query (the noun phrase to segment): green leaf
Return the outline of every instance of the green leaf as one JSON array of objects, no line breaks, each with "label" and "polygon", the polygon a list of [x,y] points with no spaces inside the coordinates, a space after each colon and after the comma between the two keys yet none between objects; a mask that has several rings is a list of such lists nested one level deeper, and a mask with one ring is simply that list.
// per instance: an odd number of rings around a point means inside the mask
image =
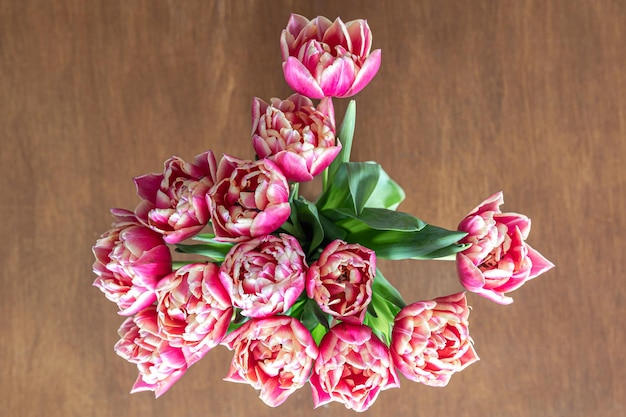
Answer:
[{"label": "green leaf", "polygon": [[469,248],[472,244],[467,243],[465,244],[458,244],[441,249],[432,252],[426,255],[418,257],[414,257],[413,259],[436,259],[451,260],[455,260],[456,254],[465,250]]},{"label": "green leaf", "polygon": [[377,185],[382,170],[379,164],[364,162],[353,162],[344,164],[347,170],[347,177],[349,190],[353,203],[355,212],[359,214],[365,206]]},{"label": "green leaf", "polygon": [[292,207],[298,214],[298,220],[300,223],[300,229],[304,229],[304,225],[308,226],[305,234],[310,240],[308,243],[308,248],[307,252],[310,253],[316,249],[322,242],[324,238],[324,229],[320,219],[317,207],[311,202],[301,197],[292,202]]},{"label": "green leaf", "polygon": [[401,187],[389,177],[379,164],[372,162],[346,162],[339,166],[332,182],[323,192],[318,199],[316,204],[319,210],[338,208],[350,209],[356,214],[360,213],[365,207],[372,208],[381,208],[395,210],[404,199],[405,194]]},{"label": "green leaf", "polygon": [[328,168],[327,183],[323,185],[325,189],[332,184],[334,184],[334,178],[340,165],[344,162],[348,162],[350,159],[351,150],[356,123],[356,101],[351,99],[348,105],[341,125],[338,131],[337,137],[343,147],[340,152]]},{"label": "green leaf", "polygon": [[221,242],[218,244],[213,243],[201,244],[175,244],[175,251],[181,253],[202,255],[213,261],[220,262],[224,260],[226,255],[234,244],[230,243],[226,245]]},{"label": "green leaf", "polygon": [[406,304],[403,299],[400,293],[383,275],[381,271],[377,267],[376,274],[374,279],[372,288],[373,294],[376,294],[376,296],[381,298],[392,304],[398,308],[398,310],[406,306]]},{"label": "green leaf", "polygon": [[459,251],[457,242],[464,237],[467,233],[448,230],[427,224],[423,229],[407,232],[394,230],[372,231],[364,231],[346,234],[345,240],[351,243],[358,243],[375,251],[377,257],[394,260],[415,258],[424,259],[433,259],[430,254],[435,254],[440,258]]},{"label": "green leaf", "polygon": [[323,214],[319,212],[319,219],[321,223],[324,230],[324,234],[326,238],[330,241],[337,240],[335,239],[345,240],[347,234],[346,230],[338,226],[330,219]]},{"label": "green leaf", "polygon": [[336,223],[351,233],[365,231],[369,229],[382,230],[411,231],[415,231],[420,230],[427,225],[423,221],[407,213],[381,208],[373,208],[365,207],[359,215],[351,213],[348,209],[334,209],[323,212],[335,220]]},{"label": "green leaf", "polygon": [[227,334],[230,333],[235,330],[242,326],[249,320],[250,320],[250,317],[245,316],[241,315],[241,310],[237,308],[233,310],[233,316],[229,325],[227,332]]},{"label": "green leaf", "polygon": [[396,182],[392,180],[386,172],[381,168],[378,182],[367,203],[367,207],[378,208],[383,208],[395,210],[406,197],[404,190]]},{"label": "green leaf", "polygon": [[324,326],[320,324],[319,324],[314,328],[310,331],[310,332],[316,344],[319,346],[320,343],[324,336],[328,331],[328,329]]}]

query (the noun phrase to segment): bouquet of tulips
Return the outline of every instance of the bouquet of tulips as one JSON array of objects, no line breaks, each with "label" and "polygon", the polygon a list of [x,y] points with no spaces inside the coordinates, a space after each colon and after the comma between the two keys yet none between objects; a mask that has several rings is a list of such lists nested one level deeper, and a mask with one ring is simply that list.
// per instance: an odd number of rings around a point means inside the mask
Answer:
[{"label": "bouquet of tulips", "polygon": [[[433,386],[445,386],[452,375],[478,360],[468,329],[469,310],[465,291],[408,304],[377,267],[377,259],[456,259],[458,278],[466,290],[505,305],[513,301],[506,294],[554,266],[526,243],[531,221],[524,215],[501,212],[502,193],[494,194],[469,213],[453,231],[431,225],[410,214],[396,210],[406,195],[376,162],[350,162],[355,122],[355,101],[349,102],[341,125],[337,130],[332,99],[354,96],[372,80],[381,65],[381,50],[371,51],[372,36],[366,20],[341,21],[292,15],[280,38],[285,79],[295,93],[286,99],[252,100],[252,140],[255,156],[251,161],[224,154],[218,162],[212,151],[203,152],[190,162],[174,156],[166,161],[162,173],[145,174],[134,179],[141,201],[134,210],[111,209],[115,221],[94,245],[96,286],[119,307],[119,313],[125,317],[114,352],[138,367],[139,375],[131,392],[150,390],[160,396],[210,350],[220,344],[235,352],[226,380],[251,384],[266,404],[277,407],[295,391],[309,382],[315,407],[335,400],[359,412],[371,406],[381,390],[400,386],[398,372],[410,380]],[[299,184],[321,177],[321,193],[314,202],[299,195]]]}]

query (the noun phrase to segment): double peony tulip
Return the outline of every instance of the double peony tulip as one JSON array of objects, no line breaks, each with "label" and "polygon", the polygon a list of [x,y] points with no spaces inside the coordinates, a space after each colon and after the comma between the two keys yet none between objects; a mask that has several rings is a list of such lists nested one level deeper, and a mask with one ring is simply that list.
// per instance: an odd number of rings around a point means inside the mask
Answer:
[{"label": "double peony tulip", "polygon": [[164,162],[164,171],[160,174],[147,174],[134,179],[138,194],[144,200],[135,208],[135,213],[142,222],[152,229],[164,235],[165,242],[172,244],[178,243],[198,233],[205,227],[209,220],[209,212],[206,196],[209,189],[215,183],[216,167],[216,162],[212,151],[207,151],[195,157],[194,163],[188,163],[178,157],[173,157]]},{"label": "double peony tulip", "polygon": [[399,380],[394,368],[390,353],[386,345],[375,336],[370,328],[366,326],[347,323],[341,323],[332,327],[320,342],[319,351],[310,380],[315,408],[333,401],[341,402],[348,408],[357,411],[365,411],[373,404],[381,390],[399,387]]},{"label": "double peony tulip", "polygon": [[186,265],[173,272],[160,281],[156,289],[158,320],[160,335],[168,340],[171,346],[181,348],[188,366],[190,366],[199,360],[211,349],[219,344],[227,332],[232,316],[232,307],[229,296],[219,280],[219,267],[212,263],[199,263]]},{"label": "double peony tulip", "polygon": [[272,233],[284,223],[290,215],[289,192],[288,182],[278,166],[268,159],[253,161],[242,160],[228,155],[224,155],[218,167],[215,185],[209,190],[207,197],[210,208],[212,227],[218,240],[238,242]]},{"label": "double peony tulip", "polygon": [[304,253],[297,239],[287,234],[280,234],[279,236],[269,235],[236,244],[227,254],[220,268],[220,279],[230,296],[233,305],[241,309],[241,315],[258,318],[270,316],[286,312],[295,302],[304,289],[307,267]]},{"label": "double peony tulip", "polygon": [[187,365],[182,349],[171,346],[169,342],[159,336],[157,320],[156,306],[149,306],[132,317],[127,318],[117,332],[122,337],[116,344],[114,349],[117,354],[128,361],[136,364],[139,371],[139,375],[130,393],[145,391],[154,391],[157,398],[164,393],[179,379],[183,376],[187,369]]},{"label": "double peony tulip", "polygon": [[120,309],[119,314],[129,316],[150,305],[156,300],[155,288],[159,280],[171,272],[172,265],[170,252],[161,235],[149,229],[140,223],[134,214],[128,210],[118,209],[112,209],[111,213],[116,219],[111,228],[98,239],[92,250],[96,259],[93,265],[93,270],[97,277],[93,284],[101,290],[108,299],[116,303]]},{"label": "double peony tulip", "polygon": [[333,23],[325,17],[319,16],[311,20],[301,15],[292,14],[287,26],[282,32],[280,41],[283,63],[283,70],[286,81],[293,90],[308,97],[319,99],[325,97],[347,97],[355,95],[365,87],[377,73],[381,62],[381,53],[380,49],[371,52],[372,36],[371,31],[366,21],[361,19],[350,21],[345,23],[338,17]]},{"label": "double peony tulip", "polygon": [[414,303],[403,308],[395,319],[392,333],[391,352],[395,366],[406,378],[432,386],[443,386],[447,385],[452,375],[462,370],[479,359],[473,347],[472,341],[469,335],[468,323],[469,311],[464,292],[445,297],[441,297],[434,300]]},{"label": "double peony tulip", "polygon": [[502,213],[499,207],[503,202],[503,194],[499,192],[490,197],[469,213],[459,224],[458,230],[469,233],[460,243],[471,243],[470,248],[456,255],[457,269],[460,281],[467,290],[478,294],[500,304],[510,304],[514,300],[504,294],[520,287],[527,281],[551,269],[554,265],[525,242],[530,231],[531,222],[528,217],[515,213]]},{"label": "double peony tulip", "polygon": [[340,240],[335,240],[325,247],[318,260],[312,263],[307,274],[306,290],[308,297],[314,299],[323,311],[340,320],[356,323],[362,323],[368,306],[372,298],[372,286],[376,271],[376,259],[375,252],[358,244],[349,244]]},{"label": "double peony tulip", "polygon": [[252,109],[252,138],[254,148],[259,158],[268,158],[277,164],[289,181],[305,182],[311,180],[329,166],[341,149],[336,140],[335,133],[334,108],[331,99],[327,97],[323,99],[316,108],[310,99],[298,94],[294,94],[284,100],[272,98],[269,105],[259,98],[254,99]]},{"label": "double peony tulip", "polygon": [[234,382],[247,383],[260,391],[260,397],[267,405],[275,407],[281,404],[295,391],[303,386],[307,381],[311,372],[313,362],[318,355],[318,348],[310,333],[297,319],[287,316],[278,315],[262,319],[252,319],[226,337],[223,342],[230,350],[234,350],[234,355],[230,369],[225,380]]}]

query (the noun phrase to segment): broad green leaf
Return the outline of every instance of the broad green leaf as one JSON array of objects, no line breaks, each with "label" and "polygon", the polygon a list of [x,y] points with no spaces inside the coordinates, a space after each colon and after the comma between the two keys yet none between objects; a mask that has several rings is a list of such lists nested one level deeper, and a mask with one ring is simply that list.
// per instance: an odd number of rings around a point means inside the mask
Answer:
[{"label": "broad green leaf", "polygon": [[358,215],[365,206],[377,185],[382,170],[379,164],[366,162],[353,162],[344,164],[347,170],[347,176],[350,193],[354,206],[355,211]]},{"label": "broad green leaf", "polygon": [[324,186],[324,189],[334,184],[334,178],[341,163],[350,161],[350,156],[356,123],[356,100],[351,100],[348,105],[341,125],[337,133],[338,140],[341,142],[342,148],[340,152],[328,168],[327,175],[327,182]]},{"label": "broad green leaf", "polygon": [[407,213],[380,208],[373,208],[365,207],[360,214],[356,215],[345,209],[334,209],[323,212],[335,220],[336,223],[340,225],[351,233],[365,231],[369,229],[382,230],[411,231],[421,230],[426,224],[421,220]]},{"label": "broad green leaf", "polygon": [[220,245],[210,244],[175,244],[175,250],[180,253],[195,254],[201,255],[215,261],[220,262],[224,260],[226,255],[230,249],[234,245],[230,242],[228,246],[219,244]]},{"label": "broad green leaf", "polygon": [[373,283],[372,289],[374,294],[379,297],[385,300],[394,305],[399,309],[405,307],[406,305],[400,293],[384,276],[381,271],[377,268],[375,277]]},{"label": "broad green leaf", "polygon": [[320,324],[319,324],[314,328],[310,331],[310,332],[316,344],[319,346],[320,343],[324,336],[328,331],[328,329],[324,326]]},{"label": "broad green leaf", "polygon": [[373,231],[365,231],[347,234],[345,240],[351,243],[358,243],[375,251],[378,257],[392,260],[418,258],[425,259],[432,259],[429,254],[436,253],[438,257],[442,257],[458,252],[458,247],[457,242],[467,234],[463,232],[452,231],[427,224],[422,230],[405,232],[393,230]]},{"label": "broad green leaf", "polygon": [[322,242],[324,238],[324,229],[319,217],[319,215],[316,205],[301,197],[292,202],[292,206],[298,214],[298,220],[300,223],[300,228],[304,231],[306,236],[310,239],[307,252],[310,253],[318,247]]},{"label": "broad green leaf", "polygon": [[229,325],[227,332],[227,334],[230,333],[235,330],[244,325],[250,318],[246,316],[244,316],[240,314],[241,310],[236,308],[233,312],[233,316]]},{"label": "broad green leaf", "polygon": [[347,233],[344,229],[338,226],[331,220],[321,213],[319,213],[319,219],[321,223],[324,230],[324,234],[328,241],[332,241],[338,239],[345,240]]},{"label": "broad green leaf", "polygon": [[426,255],[418,257],[414,257],[414,259],[436,259],[451,260],[455,260],[455,254],[461,252],[469,248],[472,244],[467,243],[465,244],[459,244],[448,247],[434,251]]},{"label": "broad green leaf", "polygon": [[382,168],[380,174],[376,187],[367,202],[367,207],[376,208],[383,208],[395,210],[406,197],[404,190],[394,181],[390,177]]}]

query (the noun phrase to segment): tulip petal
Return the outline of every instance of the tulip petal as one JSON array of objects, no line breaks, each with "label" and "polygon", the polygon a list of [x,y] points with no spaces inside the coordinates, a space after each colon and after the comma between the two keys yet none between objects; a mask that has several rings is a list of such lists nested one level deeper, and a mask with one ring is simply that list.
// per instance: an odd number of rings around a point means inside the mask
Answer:
[{"label": "tulip petal", "polygon": [[379,70],[381,63],[381,50],[377,49],[370,54],[363,64],[363,65],[358,72],[351,87],[344,95],[344,97],[348,97],[358,93],[372,80]]},{"label": "tulip petal", "polygon": [[311,98],[320,99],[325,96],[324,92],[309,70],[299,61],[293,57],[289,57],[282,65],[285,78],[287,83],[291,88],[299,93]]}]

